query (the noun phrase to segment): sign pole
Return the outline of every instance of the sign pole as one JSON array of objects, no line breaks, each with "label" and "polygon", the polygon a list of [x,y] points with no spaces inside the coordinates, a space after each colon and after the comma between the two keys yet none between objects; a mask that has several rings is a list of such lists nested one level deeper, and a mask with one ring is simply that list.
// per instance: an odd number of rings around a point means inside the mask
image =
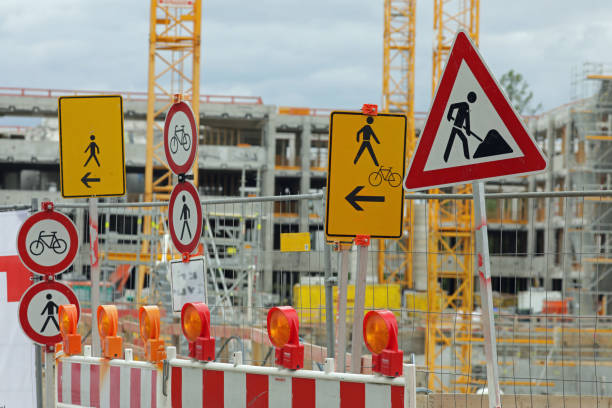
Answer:
[{"label": "sign pole", "polygon": [[338,363],[337,368],[338,372],[346,372],[346,332],[347,298],[348,274],[350,259],[349,254],[350,256],[349,248],[344,247],[342,243],[336,243],[339,247],[341,259],[341,263],[338,292],[338,311],[337,334],[337,345],[336,350]]},{"label": "sign pole", "polygon": [[482,304],[482,321],[484,337],[484,342],[487,365],[487,378],[489,402],[489,408],[496,408],[501,407],[501,403],[496,345],[496,336],[494,322],[492,296],[492,286],[491,281],[489,249],[487,231],[487,224],[483,182],[473,182],[473,196],[474,204],[476,245],[477,261],[477,268],[479,279]]},{"label": "sign pole", "polygon": [[90,243],[90,259],[91,293],[90,300],[91,298],[92,348],[93,356],[100,356],[101,350],[99,334],[96,328],[96,315],[97,309],[100,304],[100,271],[99,258],[98,235],[99,228],[98,223],[98,201],[97,197],[89,197],[89,221]]},{"label": "sign pole", "polygon": [[46,389],[45,396],[45,407],[55,407],[55,374],[54,365],[55,357],[54,346],[44,346],[45,354],[45,385]]},{"label": "sign pole", "polygon": [[362,337],[365,300],[368,249],[370,242],[370,235],[356,235],[355,242],[358,248],[358,258],[357,273],[355,287],[355,294],[353,320],[351,359],[351,371],[354,373],[361,373],[361,367]]}]

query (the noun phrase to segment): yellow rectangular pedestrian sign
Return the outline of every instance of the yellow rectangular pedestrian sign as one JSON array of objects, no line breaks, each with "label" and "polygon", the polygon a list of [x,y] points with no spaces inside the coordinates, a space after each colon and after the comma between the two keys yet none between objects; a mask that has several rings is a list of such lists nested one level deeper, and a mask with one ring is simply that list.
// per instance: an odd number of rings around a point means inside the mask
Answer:
[{"label": "yellow rectangular pedestrian sign", "polygon": [[328,241],[348,242],[357,235],[368,235],[372,238],[398,238],[402,235],[403,195],[402,184],[405,166],[406,136],[406,116],[402,114],[391,114],[365,115],[360,112],[336,112],[331,113],[330,123],[329,150],[327,185],[326,218],[325,232]]},{"label": "yellow rectangular pedestrian sign", "polygon": [[101,95],[97,96],[68,96],[59,98],[58,109],[60,144],[60,175],[62,196],[66,198],[105,196],[121,196],[125,194],[125,168],[122,101],[121,95]]}]

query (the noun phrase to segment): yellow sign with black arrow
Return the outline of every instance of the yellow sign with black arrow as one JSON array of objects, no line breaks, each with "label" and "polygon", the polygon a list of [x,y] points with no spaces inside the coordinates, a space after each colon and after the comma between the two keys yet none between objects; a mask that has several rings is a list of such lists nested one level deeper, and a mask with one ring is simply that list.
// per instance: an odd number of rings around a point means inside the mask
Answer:
[{"label": "yellow sign with black arrow", "polygon": [[123,122],[122,99],[120,95],[97,95],[95,96],[68,96],[59,98],[58,107],[60,142],[60,172],[62,196],[66,198],[112,196],[121,196],[125,194],[125,168]]},{"label": "yellow sign with black arrow", "polygon": [[336,111],[331,113],[330,124],[325,233],[328,241],[348,242],[357,235],[368,235],[372,238],[399,238],[402,233],[403,203],[403,191],[402,184],[405,167],[406,135],[406,116],[401,114],[390,114],[366,115],[359,112],[340,112]]}]

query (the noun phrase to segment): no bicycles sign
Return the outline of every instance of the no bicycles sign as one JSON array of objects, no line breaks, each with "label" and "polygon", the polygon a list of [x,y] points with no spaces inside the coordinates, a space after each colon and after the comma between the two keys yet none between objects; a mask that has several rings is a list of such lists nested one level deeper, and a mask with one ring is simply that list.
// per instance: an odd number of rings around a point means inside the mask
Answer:
[{"label": "no bicycles sign", "polygon": [[164,148],[167,162],[171,170],[176,174],[185,174],[190,170],[194,162],[196,156],[198,132],[196,126],[194,114],[189,105],[185,102],[179,102],[172,105],[166,117],[164,128]]},{"label": "no bicycles sign", "polygon": [[74,224],[67,216],[49,209],[35,213],[25,221],[18,232],[17,241],[18,254],[23,264],[32,272],[45,275],[54,275],[67,269],[73,263],[78,251],[78,234]]}]

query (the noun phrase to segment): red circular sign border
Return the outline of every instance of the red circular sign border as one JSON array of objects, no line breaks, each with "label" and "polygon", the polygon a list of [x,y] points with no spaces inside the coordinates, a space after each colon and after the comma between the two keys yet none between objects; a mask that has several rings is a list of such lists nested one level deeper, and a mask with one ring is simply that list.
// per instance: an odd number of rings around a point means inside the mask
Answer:
[{"label": "red circular sign border", "polygon": [[[202,211],[199,196],[195,187],[192,183],[186,181],[177,184],[172,191],[169,203],[168,215],[169,229],[172,240],[177,250],[183,253],[187,253],[191,254],[198,245],[202,231]],[[181,244],[175,233],[173,219],[174,207],[178,194],[182,191],[187,191],[193,198],[195,202],[199,204],[197,212],[198,222],[197,230],[194,234],[194,239],[188,244]]]},{"label": "red circular sign border", "polygon": [[19,322],[22,329],[26,336],[36,343],[49,346],[54,345],[62,341],[61,332],[54,336],[44,336],[39,334],[33,330],[27,318],[27,307],[34,296],[38,293],[44,290],[55,290],[66,296],[70,301],[74,301],[77,309],[77,325],[80,318],[80,305],[75,293],[70,287],[54,280],[49,280],[37,283],[29,287],[27,291],[23,294],[19,304]]},{"label": "red circular sign border", "polygon": [[[164,149],[168,165],[175,174],[186,174],[191,168],[195,159],[197,148],[197,143],[194,142],[198,136],[198,132],[196,128],[194,114],[190,106],[185,102],[181,101],[172,105],[166,117],[164,128]],[[169,138],[168,138],[170,123],[174,115],[179,111],[184,113],[188,117],[191,127],[192,134],[191,141],[192,150],[188,159],[182,166],[177,165],[173,160],[169,148]]]},{"label": "red circular sign border", "polygon": [[[38,274],[53,276],[68,269],[76,257],[79,245],[78,233],[76,227],[70,218],[60,212],[43,210],[36,213],[26,219],[20,228],[17,237],[17,246],[18,254],[23,264],[31,271]],[[26,238],[29,231],[36,223],[46,219],[50,219],[58,222],[64,226],[68,232],[70,240],[70,245],[67,256],[59,264],[48,266],[44,266],[37,263],[29,256],[26,246]]]}]

